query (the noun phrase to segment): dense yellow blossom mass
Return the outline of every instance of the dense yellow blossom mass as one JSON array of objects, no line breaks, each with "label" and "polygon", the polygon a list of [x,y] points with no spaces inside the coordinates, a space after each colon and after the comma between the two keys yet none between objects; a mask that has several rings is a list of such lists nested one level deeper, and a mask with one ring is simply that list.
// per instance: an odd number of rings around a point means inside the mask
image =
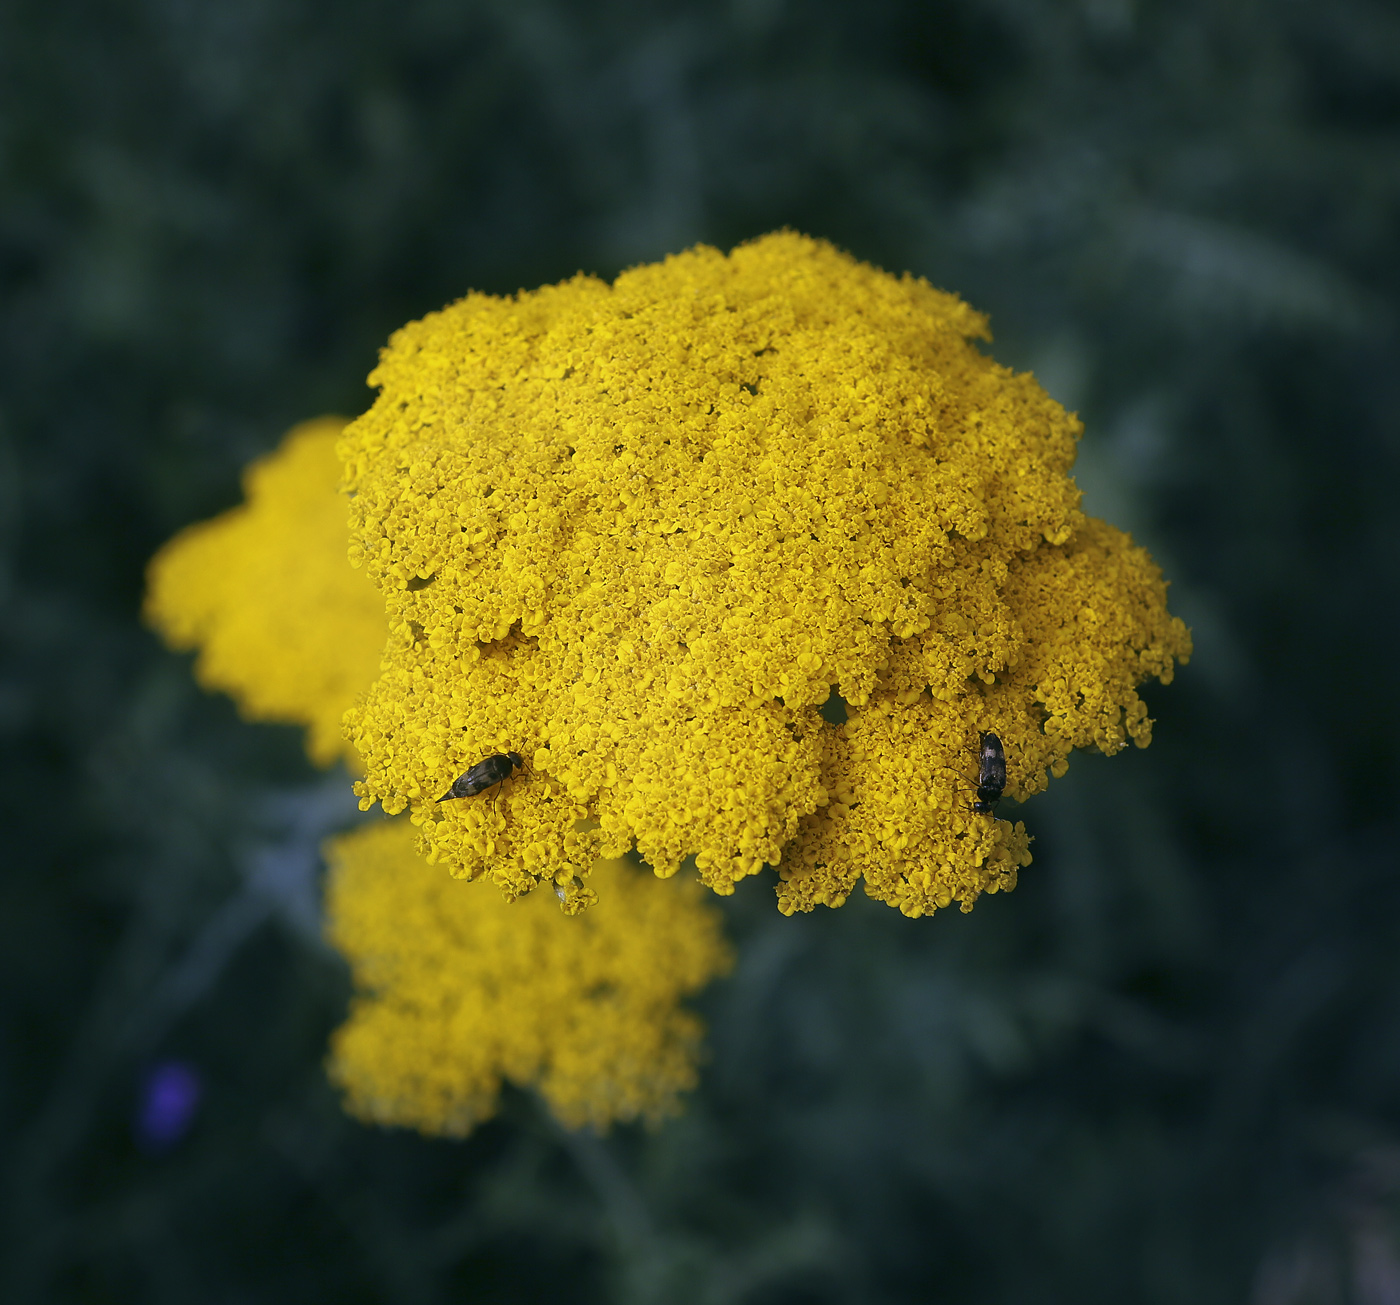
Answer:
[{"label": "dense yellow blossom mass", "polygon": [[599,862],[590,877],[604,889],[602,902],[582,916],[564,916],[547,888],[511,903],[485,885],[465,885],[414,854],[414,832],[406,821],[381,821],[328,844],[330,937],[350,961],[358,990],[349,1020],[333,1037],[331,1074],[345,1089],[349,1110],[368,1121],[413,1126],[426,1133],[460,1135],[494,1112],[502,1080],[539,1091],[557,1117],[569,1127],[662,1117],[676,1111],[678,1095],[694,1086],[702,1027],[679,1003],[730,966],[718,915],[695,880],[664,884],[620,861]]},{"label": "dense yellow blossom mass", "polygon": [[[842,904],[856,880],[912,917],[1012,885],[1029,857],[1025,827],[968,810],[979,732],[995,731],[1005,744],[1009,795],[1024,800],[1063,770],[1072,747],[1146,744],[1151,728],[1135,686],[1189,655],[1189,634],[1167,611],[1160,571],[1122,532],[1082,516],[1070,472],[1080,425],[1036,385],[979,352],[986,321],[954,296],[860,263],[818,240],[781,232],[723,254],[703,246],[606,282],[586,276],[505,299],[477,293],[396,333],[370,378],[380,395],[340,442],[353,509],[353,556],[384,591],[392,630],[381,676],[346,722],[366,769],[361,805],[412,811],[430,855],[469,880],[488,874],[511,896],[553,879],[572,911],[593,899],[585,882],[594,859],[634,848],[664,877],[691,856],[705,881],[722,894],[766,864],[778,866],[782,911]],[[486,756],[518,750],[530,768],[487,796],[437,803],[458,776]],[[850,710],[842,725],[819,712],[834,690]]]},{"label": "dense yellow blossom mass", "polygon": [[229,693],[247,719],[305,725],[307,753],[323,767],[350,751],[342,734],[342,714],[376,676],[387,633],[380,592],[347,563],[347,504],[335,490],[340,473],[334,447],[345,420],[324,417],[295,427],[276,451],[249,466],[244,475],[245,502],[214,519],[191,526],[167,543],[150,563],[145,615],[174,648],[199,650],[194,672],[203,688]]}]

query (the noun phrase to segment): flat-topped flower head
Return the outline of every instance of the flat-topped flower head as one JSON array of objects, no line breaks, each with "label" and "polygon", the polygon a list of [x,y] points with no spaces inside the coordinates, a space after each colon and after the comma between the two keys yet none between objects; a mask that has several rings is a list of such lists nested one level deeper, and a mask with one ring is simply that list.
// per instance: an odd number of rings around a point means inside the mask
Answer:
[{"label": "flat-topped flower head", "polygon": [[488,885],[463,884],[414,854],[415,833],[406,821],[382,821],[364,827],[327,846],[329,935],[350,962],[359,996],[332,1042],[331,1071],[353,1113],[371,1122],[412,1126],[428,1134],[462,1135],[494,1112],[503,1081],[539,1092],[562,1123],[569,1127],[661,1118],[678,1111],[680,1094],[694,1087],[703,1028],[681,1002],[731,966],[716,907],[694,880],[664,884],[622,862],[600,863],[591,875],[604,899],[583,916],[564,916],[549,888],[510,903]]},{"label": "flat-topped flower head", "polygon": [[[821,242],[782,232],[724,254],[702,247],[604,282],[587,276],[506,299],[475,294],[396,333],[370,380],[381,393],[340,443],[354,511],[352,556],[384,590],[392,630],[381,676],[346,722],[366,769],[361,805],[412,811],[430,854],[467,879],[489,874],[510,896],[552,879],[574,910],[592,899],[583,883],[594,860],[635,847],[662,877],[692,857],[706,883],[722,894],[766,864],[778,866],[783,911],[843,903],[855,882],[913,916],[1011,885],[1028,856],[1025,828],[970,809],[980,734],[993,731],[1004,743],[1009,797],[1039,792],[1075,746],[1146,743],[1151,729],[1135,687],[1190,652],[1186,629],[1167,614],[1160,572],[1120,531],[1083,517],[1070,473],[1080,426],[1032,380],[998,365],[977,349],[986,321],[954,296],[860,263]],[[484,757],[518,751],[530,768],[490,799],[435,800]],[[835,692],[849,715],[838,725],[820,711]]]},{"label": "flat-topped flower head", "polygon": [[341,731],[344,710],[376,677],[387,629],[382,596],[347,560],[347,503],[335,490],[340,475],[334,447],[345,420],[324,417],[295,427],[275,452],[249,466],[244,475],[245,502],[214,519],[191,526],[167,543],[150,563],[145,616],[175,649],[199,649],[194,672],[203,688],[229,693],[247,719],[304,725],[308,755],[324,767],[350,751]]}]

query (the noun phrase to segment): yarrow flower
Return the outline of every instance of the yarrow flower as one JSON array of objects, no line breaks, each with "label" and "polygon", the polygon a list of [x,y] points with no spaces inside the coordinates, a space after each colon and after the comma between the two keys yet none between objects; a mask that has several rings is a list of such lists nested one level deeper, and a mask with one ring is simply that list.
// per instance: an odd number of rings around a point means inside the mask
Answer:
[{"label": "yarrow flower", "polygon": [[348,1109],[369,1121],[413,1126],[428,1134],[460,1135],[494,1112],[502,1080],[537,1090],[565,1126],[605,1125],[639,1118],[652,1122],[677,1111],[678,1095],[694,1086],[703,1026],[680,1002],[730,966],[717,912],[700,900],[703,890],[694,879],[667,885],[619,860],[595,864],[591,878],[604,887],[604,901],[581,917],[563,916],[550,892],[507,902],[498,893],[462,884],[413,854],[414,831],[406,821],[383,821],[358,830],[328,845],[330,938],[349,960],[360,995],[332,1044],[331,1075],[346,1091]]},{"label": "yarrow flower", "polygon": [[[1160,571],[1124,533],[1083,515],[1070,473],[1080,425],[1036,384],[985,357],[986,320],[954,296],[860,263],[824,243],[784,231],[723,254],[703,246],[605,282],[586,276],[505,299],[477,293],[396,333],[370,378],[380,394],[339,445],[353,502],[351,556],[383,590],[391,629],[380,676],[345,721],[365,768],[360,805],[411,811],[426,853],[465,879],[492,878],[509,898],[551,881],[572,911],[594,900],[589,867],[633,848],[664,878],[689,858],[717,893],[773,864],[783,912],[843,904],[855,884],[913,917],[1013,886],[1029,855],[1025,827],[968,809],[979,735],[990,730],[1005,744],[1008,795],[1023,801],[1064,771],[1073,747],[1146,745],[1152,727],[1135,687],[1152,676],[1166,682],[1191,649],[1186,627],[1168,614]],[[496,799],[437,802],[457,777],[486,756],[515,750],[529,765]]]},{"label": "yarrow flower", "polygon": [[[608,906],[581,920],[562,915],[551,892],[509,907],[495,891],[458,882],[416,855],[407,821],[381,821],[329,844],[328,936],[348,957],[360,993],[333,1044],[331,1068],[354,1114],[431,1133],[460,1134],[493,1112],[502,1080],[537,1089],[562,1121],[570,1126],[664,1116],[695,1080],[703,1026],[681,1003],[730,966],[718,913],[696,884],[661,884],[626,865],[605,863],[591,873],[608,887]],[[174,647],[200,649],[195,669],[202,685],[231,693],[249,718],[302,724],[312,759],[327,765],[344,749],[340,717],[376,674],[388,630],[381,595],[347,560],[346,500],[336,491],[341,471],[333,447],[344,422],[329,418],[295,427],[280,448],[248,469],[246,504],[179,534],[151,561],[146,614]]]}]

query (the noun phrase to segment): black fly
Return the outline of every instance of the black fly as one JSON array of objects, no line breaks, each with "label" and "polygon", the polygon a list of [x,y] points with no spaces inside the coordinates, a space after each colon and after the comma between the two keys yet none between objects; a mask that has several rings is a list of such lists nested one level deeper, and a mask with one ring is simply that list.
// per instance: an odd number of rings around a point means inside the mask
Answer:
[{"label": "black fly", "polygon": [[980,734],[979,755],[979,770],[977,788],[977,800],[970,805],[974,812],[994,815],[995,806],[1001,798],[1006,784],[1006,765],[1003,747],[1000,740],[994,733],[984,732]]},{"label": "black fly", "polygon": [[438,802],[474,796],[510,777],[515,769],[524,767],[524,759],[518,752],[511,751],[490,756],[472,766],[454,782],[449,790]]},{"label": "black fly", "polygon": [[1001,798],[1006,784],[1006,766],[1004,750],[1000,740],[994,733],[984,732],[980,734],[979,749],[979,768],[976,789],[976,800],[969,804],[969,809],[977,813],[994,815],[996,805]]}]

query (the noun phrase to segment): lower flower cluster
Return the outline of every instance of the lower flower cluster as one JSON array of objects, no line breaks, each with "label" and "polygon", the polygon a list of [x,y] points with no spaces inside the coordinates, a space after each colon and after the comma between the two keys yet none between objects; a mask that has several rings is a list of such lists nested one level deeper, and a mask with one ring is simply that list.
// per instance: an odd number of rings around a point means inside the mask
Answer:
[{"label": "lower flower cluster", "polygon": [[353,1113],[372,1122],[412,1126],[426,1133],[460,1135],[494,1112],[502,1081],[539,1092],[559,1120],[572,1127],[641,1119],[653,1122],[678,1110],[679,1095],[695,1086],[702,1022],[680,1004],[731,963],[717,911],[700,899],[703,891],[695,881],[667,883],[623,861],[601,861],[592,870],[604,900],[580,917],[564,916],[547,887],[509,903],[485,886],[464,885],[413,855],[413,830],[406,821],[389,819],[358,830],[328,846],[330,939],[350,962],[358,993],[349,1019],[332,1041],[331,1071]]}]

